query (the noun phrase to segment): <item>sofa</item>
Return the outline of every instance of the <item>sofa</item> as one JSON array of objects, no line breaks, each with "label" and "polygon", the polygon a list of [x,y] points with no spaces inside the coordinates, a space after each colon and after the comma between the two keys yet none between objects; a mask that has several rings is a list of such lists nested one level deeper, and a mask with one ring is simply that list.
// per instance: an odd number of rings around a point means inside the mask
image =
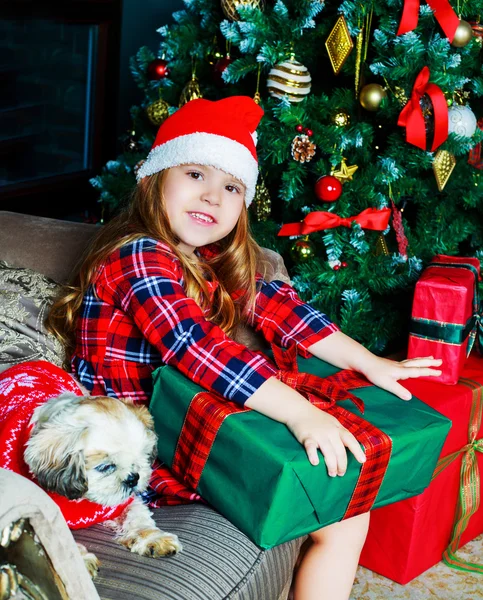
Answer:
[{"label": "sofa", "polygon": [[[108,527],[96,526],[71,533],[56,508],[45,493],[19,476],[0,470],[0,533],[14,529],[18,521],[26,537],[28,532],[39,541],[58,582],[64,589],[58,598],[119,600],[287,600],[293,571],[303,540],[295,540],[268,550],[261,550],[222,516],[207,505],[193,504],[160,508],[153,511],[155,520],[162,529],[178,534],[185,549],[175,557],[160,559],[145,558],[132,553],[115,543]],[[12,365],[25,360],[48,360],[62,366],[63,359],[61,346],[43,329],[43,320],[60,284],[68,280],[96,229],[94,225],[0,211],[0,372]],[[102,565],[94,587],[85,572],[79,573],[79,558],[73,539],[84,545],[100,559]],[[265,257],[268,278],[289,279],[280,256],[267,249]],[[261,343],[252,330],[245,329],[237,331],[237,338],[254,349]],[[0,546],[0,581],[2,576],[2,563],[15,562],[21,553],[2,554]],[[22,570],[25,566],[13,564],[12,569]]]}]

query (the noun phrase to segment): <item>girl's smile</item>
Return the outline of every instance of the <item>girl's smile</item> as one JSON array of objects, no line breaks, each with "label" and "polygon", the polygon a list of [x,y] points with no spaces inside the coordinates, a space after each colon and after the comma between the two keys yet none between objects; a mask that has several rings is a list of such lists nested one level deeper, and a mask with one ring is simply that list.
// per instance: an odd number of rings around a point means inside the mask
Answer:
[{"label": "girl's smile", "polygon": [[192,217],[194,221],[204,226],[207,226],[212,225],[217,223],[216,219],[212,216],[206,213],[198,212],[189,212],[188,214]]},{"label": "girl's smile", "polygon": [[230,174],[211,166],[189,164],[170,168],[167,173],[163,188],[163,194],[165,206],[171,228],[173,232],[179,240],[178,246],[181,251],[188,255],[192,254],[196,248],[219,241],[227,235],[235,228],[244,205],[245,193],[245,186]]}]

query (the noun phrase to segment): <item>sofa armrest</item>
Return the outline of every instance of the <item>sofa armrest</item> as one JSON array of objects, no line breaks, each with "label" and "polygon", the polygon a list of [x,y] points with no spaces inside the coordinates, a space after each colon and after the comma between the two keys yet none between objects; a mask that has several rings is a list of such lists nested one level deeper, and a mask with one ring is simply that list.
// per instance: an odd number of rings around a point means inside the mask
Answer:
[{"label": "sofa armrest", "polygon": [[64,600],[99,600],[99,596],[88,573],[73,537],[58,507],[42,489],[24,477],[4,469],[0,469],[0,561],[2,570],[7,576],[3,578],[4,583],[9,579],[8,575],[19,574],[18,580],[27,586],[32,584],[41,590],[49,600],[59,599]]}]

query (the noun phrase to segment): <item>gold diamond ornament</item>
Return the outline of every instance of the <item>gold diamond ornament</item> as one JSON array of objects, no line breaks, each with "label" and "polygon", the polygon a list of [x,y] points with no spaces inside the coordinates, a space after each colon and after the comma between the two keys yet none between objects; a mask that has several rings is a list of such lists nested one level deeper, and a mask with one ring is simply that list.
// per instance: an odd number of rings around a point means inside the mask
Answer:
[{"label": "gold diamond ornament", "polygon": [[452,172],[456,165],[456,159],[453,154],[445,150],[438,150],[433,161],[433,169],[439,191],[443,190],[450,177]]},{"label": "gold diamond ornament", "polygon": [[347,24],[343,15],[341,15],[329,35],[325,43],[326,48],[335,74],[337,75],[350,54],[354,46],[348,29]]}]

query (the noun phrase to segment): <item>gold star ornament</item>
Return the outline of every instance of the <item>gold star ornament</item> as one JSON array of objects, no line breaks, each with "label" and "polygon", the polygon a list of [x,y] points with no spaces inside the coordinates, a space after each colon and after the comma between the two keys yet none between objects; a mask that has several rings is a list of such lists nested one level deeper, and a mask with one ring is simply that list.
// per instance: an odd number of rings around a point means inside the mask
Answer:
[{"label": "gold star ornament", "polygon": [[331,172],[331,175],[338,179],[342,184],[346,183],[347,181],[352,180],[353,175],[358,168],[358,165],[346,165],[346,159],[342,157],[340,168]]}]

